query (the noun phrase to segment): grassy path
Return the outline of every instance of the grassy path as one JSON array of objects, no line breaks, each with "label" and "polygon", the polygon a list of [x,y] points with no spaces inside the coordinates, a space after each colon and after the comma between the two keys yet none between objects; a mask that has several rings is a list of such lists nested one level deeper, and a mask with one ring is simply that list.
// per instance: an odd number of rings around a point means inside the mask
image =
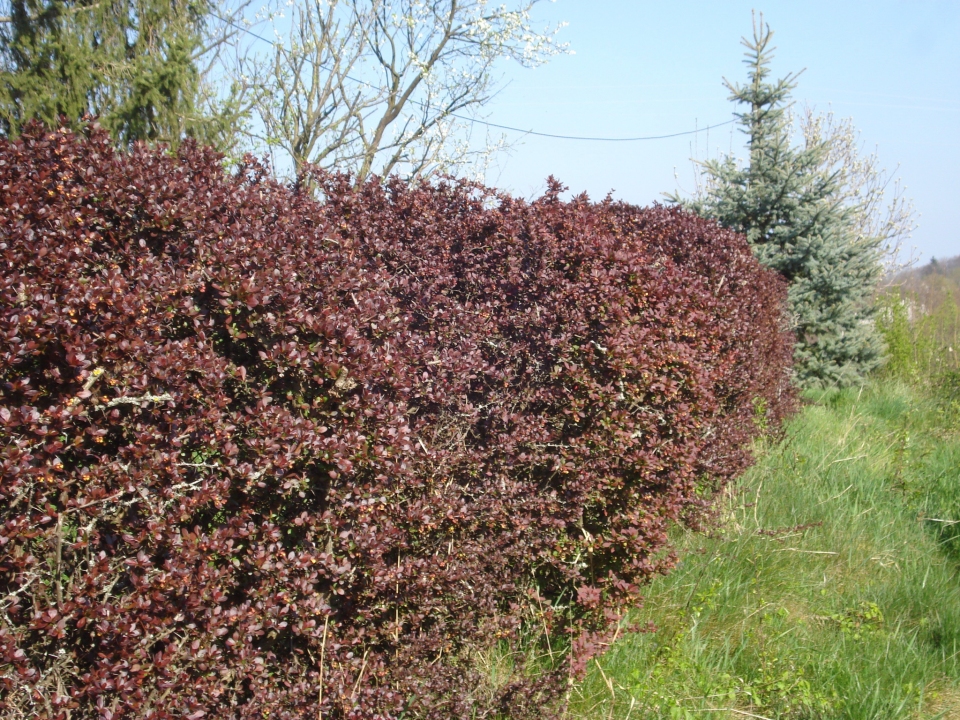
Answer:
[{"label": "grassy path", "polygon": [[957,410],[902,385],[890,384],[862,390],[835,392],[816,397],[790,425],[782,442],[759,449],[760,461],[726,500],[721,525],[712,536],[687,532],[676,537],[681,564],[649,588],[646,605],[634,618],[657,625],[657,632],[624,636],[592,668],[588,678],[574,693],[571,717],[586,720],[605,718],[960,718],[960,429]]}]

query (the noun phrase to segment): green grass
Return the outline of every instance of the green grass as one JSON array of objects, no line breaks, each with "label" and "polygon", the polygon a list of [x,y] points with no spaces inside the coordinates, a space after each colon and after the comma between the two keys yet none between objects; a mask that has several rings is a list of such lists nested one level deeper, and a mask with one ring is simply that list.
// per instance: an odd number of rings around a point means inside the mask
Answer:
[{"label": "green grass", "polygon": [[678,533],[675,539],[681,561],[671,573],[650,585],[644,606],[631,619],[655,624],[657,631],[624,635],[592,667],[587,679],[573,690],[570,717],[585,720],[608,718],[960,718],[960,487],[960,427],[957,408],[910,386],[890,381],[859,391],[836,391],[813,397],[778,443],[758,447],[758,463],[724,499],[719,526],[710,534]]}]

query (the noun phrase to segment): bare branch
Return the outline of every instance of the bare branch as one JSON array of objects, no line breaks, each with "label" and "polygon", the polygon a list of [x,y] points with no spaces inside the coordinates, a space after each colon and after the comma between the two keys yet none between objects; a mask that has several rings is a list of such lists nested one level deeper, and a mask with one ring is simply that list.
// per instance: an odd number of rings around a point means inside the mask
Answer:
[{"label": "bare branch", "polygon": [[490,5],[488,0],[315,0],[294,9],[289,31],[275,43],[269,59],[252,57],[239,63],[239,77],[255,95],[256,128],[247,134],[269,148],[282,150],[298,173],[308,163],[356,173],[358,183],[372,173],[402,172],[411,178],[461,168],[499,148],[502,142],[471,149],[467,123],[452,116],[456,113],[478,111],[492,96],[494,62],[507,57],[530,67],[565,49],[554,41],[555,32],[534,32],[528,15],[538,0],[523,0],[516,9]]}]

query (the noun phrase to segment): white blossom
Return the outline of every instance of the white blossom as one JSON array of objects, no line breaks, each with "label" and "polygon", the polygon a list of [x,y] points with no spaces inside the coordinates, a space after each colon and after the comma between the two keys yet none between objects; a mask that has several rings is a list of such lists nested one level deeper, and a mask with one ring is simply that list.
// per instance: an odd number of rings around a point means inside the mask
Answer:
[{"label": "white blossom", "polygon": [[[256,53],[240,59],[237,75],[256,118],[248,133],[252,146],[279,150],[290,159],[284,166],[299,169],[308,163],[357,173],[359,180],[370,174],[398,173],[411,178],[437,173],[464,173],[481,178],[494,155],[507,147],[504,136],[475,138],[475,119],[496,91],[495,65],[502,60],[517,62],[526,67],[538,66],[554,55],[570,51],[555,39],[561,27],[537,29],[531,19],[531,10],[539,0],[521,0],[518,6],[492,5],[486,0],[313,0],[296,5],[290,0],[276,0],[284,5],[268,12],[277,40],[270,56]],[[284,18],[283,8],[291,8],[292,17]]]}]

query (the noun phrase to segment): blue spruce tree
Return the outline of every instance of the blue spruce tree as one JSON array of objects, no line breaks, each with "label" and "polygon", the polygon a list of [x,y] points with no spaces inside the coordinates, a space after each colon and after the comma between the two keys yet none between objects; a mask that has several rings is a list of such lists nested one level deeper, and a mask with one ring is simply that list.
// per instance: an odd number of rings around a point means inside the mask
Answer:
[{"label": "blue spruce tree", "polygon": [[683,202],[675,195],[669,198],[746,235],[759,261],[782,274],[788,282],[791,319],[797,338],[795,373],[801,386],[846,386],[859,383],[882,361],[883,345],[874,323],[873,293],[882,274],[886,237],[865,235],[857,194],[845,187],[846,173],[832,161],[829,138],[810,137],[802,144],[794,144],[790,97],[797,75],[770,80],[771,32],[760,16],[751,39],[743,38],[750,81],[743,85],[726,82],[733,101],[745,108],[736,115],[747,138],[748,163],[742,164],[730,156],[700,163],[704,185],[697,199]]}]

